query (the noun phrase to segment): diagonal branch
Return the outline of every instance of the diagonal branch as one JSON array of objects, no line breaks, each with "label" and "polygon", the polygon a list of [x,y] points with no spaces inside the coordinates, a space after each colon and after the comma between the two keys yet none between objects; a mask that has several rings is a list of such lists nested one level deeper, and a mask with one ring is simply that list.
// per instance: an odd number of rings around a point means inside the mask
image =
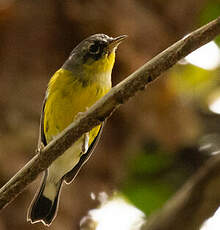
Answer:
[{"label": "diagonal branch", "polygon": [[123,81],[117,85],[106,95],[88,110],[83,116],[68,127],[53,141],[46,146],[42,151],[33,158],[7,183],[0,189],[0,210],[4,207],[16,197],[29,184],[37,177],[39,173],[46,169],[49,165],[78,139],[83,133],[87,132],[110,116],[112,112],[122,104],[124,103],[137,92],[144,89],[148,83],[157,78],[162,73],[171,67],[181,59],[193,51],[215,38],[220,32],[220,18],[217,19],[193,32],[186,37],[174,44],[151,60],[136,71]]}]

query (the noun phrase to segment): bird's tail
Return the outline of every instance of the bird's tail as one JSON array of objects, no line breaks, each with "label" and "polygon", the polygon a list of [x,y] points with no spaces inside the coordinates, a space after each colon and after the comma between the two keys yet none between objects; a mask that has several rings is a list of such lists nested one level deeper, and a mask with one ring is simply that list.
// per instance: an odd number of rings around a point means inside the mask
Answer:
[{"label": "bird's tail", "polygon": [[40,190],[37,192],[28,210],[27,220],[31,222],[32,223],[40,222],[40,221],[45,225],[49,226],[52,222],[56,215],[59,201],[59,197],[62,183],[62,179],[56,184],[54,184],[47,180],[47,172],[46,170],[44,177]]}]

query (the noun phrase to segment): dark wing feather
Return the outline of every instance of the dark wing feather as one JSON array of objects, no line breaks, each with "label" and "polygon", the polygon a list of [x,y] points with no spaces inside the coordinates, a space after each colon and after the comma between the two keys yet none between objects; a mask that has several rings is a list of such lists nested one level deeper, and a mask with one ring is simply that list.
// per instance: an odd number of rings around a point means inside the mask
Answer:
[{"label": "dark wing feather", "polygon": [[39,135],[38,144],[38,151],[41,150],[43,144],[44,147],[45,146],[47,145],[46,138],[44,132],[44,112],[46,101],[46,96],[43,102],[41,114],[40,123]]},{"label": "dark wing feather", "polygon": [[101,136],[101,134],[103,130],[104,123],[103,123],[96,137],[93,141],[89,147],[88,151],[84,154],[81,157],[79,161],[75,167],[64,176],[64,179],[67,184],[71,183],[74,179],[80,170],[82,166],[86,163],[92,154],[95,147]]}]

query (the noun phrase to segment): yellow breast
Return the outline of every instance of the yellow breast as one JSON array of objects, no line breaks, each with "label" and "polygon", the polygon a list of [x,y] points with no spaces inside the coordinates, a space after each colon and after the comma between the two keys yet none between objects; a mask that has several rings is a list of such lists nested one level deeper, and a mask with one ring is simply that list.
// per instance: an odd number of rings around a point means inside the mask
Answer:
[{"label": "yellow breast", "polygon": [[[77,78],[73,76],[72,72],[67,70],[61,69],[54,74],[49,83],[47,94],[47,100],[45,105],[44,114],[44,133],[48,144],[51,140],[71,123],[73,122],[79,112],[84,112],[92,105],[109,91],[111,87],[111,72],[106,72],[98,76],[95,81],[91,81],[89,84],[85,84]],[[92,142],[98,133],[100,127],[96,127],[90,132],[89,145]]]}]

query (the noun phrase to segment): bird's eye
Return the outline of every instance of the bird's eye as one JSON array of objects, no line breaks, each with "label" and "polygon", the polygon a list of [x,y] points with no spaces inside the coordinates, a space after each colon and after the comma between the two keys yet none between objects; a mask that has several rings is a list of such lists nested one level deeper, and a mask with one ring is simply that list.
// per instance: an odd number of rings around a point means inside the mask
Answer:
[{"label": "bird's eye", "polygon": [[93,43],[95,44],[91,44],[89,47],[89,52],[92,54],[98,54],[100,50],[100,47],[98,43]]}]

